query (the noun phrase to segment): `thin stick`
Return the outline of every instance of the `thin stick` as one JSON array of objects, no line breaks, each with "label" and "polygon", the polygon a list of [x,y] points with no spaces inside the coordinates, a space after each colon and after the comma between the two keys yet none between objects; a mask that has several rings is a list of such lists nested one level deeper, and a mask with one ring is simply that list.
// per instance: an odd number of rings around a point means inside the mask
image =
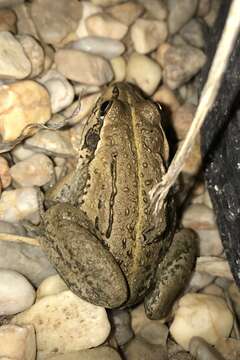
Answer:
[{"label": "thin stick", "polygon": [[37,246],[39,247],[40,245],[38,240],[37,239],[28,237],[11,234],[4,233],[0,233],[0,241],[6,241],[15,242],[24,243],[30,245]]},{"label": "thin stick", "polygon": [[218,46],[208,77],[207,81],[204,87],[194,119],[183,143],[181,147],[177,152],[174,157],[167,172],[163,177],[162,181],[151,190],[150,195],[153,213],[157,216],[171,187],[175,182],[184,165],[185,162],[191,150],[202,125],[208,112],[212,107],[218,92],[224,72],[225,72],[228,62],[230,56],[240,29],[240,0],[233,0],[229,12],[221,39]]}]

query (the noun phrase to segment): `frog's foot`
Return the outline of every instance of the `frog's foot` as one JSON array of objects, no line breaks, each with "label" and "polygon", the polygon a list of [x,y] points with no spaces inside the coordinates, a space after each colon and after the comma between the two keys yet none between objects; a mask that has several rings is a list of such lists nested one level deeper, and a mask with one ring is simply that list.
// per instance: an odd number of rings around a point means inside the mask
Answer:
[{"label": "frog's foot", "polygon": [[194,232],[188,229],[184,229],[175,234],[172,244],[164,258],[158,267],[156,274],[156,281],[155,286],[145,299],[145,309],[147,316],[151,319],[159,319],[167,316],[172,306],[175,299],[187,283],[190,278],[192,270],[194,266],[197,252],[197,237]]},{"label": "frog's foot", "polygon": [[58,272],[72,291],[81,298],[94,304],[110,308],[118,307],[126,301],[128,296],[128,290],[125,278],[120,268],[112,255],[102,244],[99,235],[89,220],[83,212],[68,204],[58,204],[47,210],[44,220],[46,228],[46,240],[41,240],[41,245],[47,254],[50,261],[56,268]]}]

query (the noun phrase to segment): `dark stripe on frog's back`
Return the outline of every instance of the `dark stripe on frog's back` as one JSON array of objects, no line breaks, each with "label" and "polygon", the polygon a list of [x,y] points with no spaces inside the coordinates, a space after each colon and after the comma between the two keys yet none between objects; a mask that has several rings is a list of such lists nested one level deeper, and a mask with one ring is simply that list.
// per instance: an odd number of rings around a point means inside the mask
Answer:
[{"label": "dark stripe on frog's back", "polygon": [[[84,202],[82,208],[88,215],[92,222],[97,224],[102,235],[103,242],[113,255],[126,275],[132,263],[131,249],[135,240],[135,215],[132,220],[131,214],[136,214],[138,210],[138,202],[136,189],[137,185],[136,173],[135,169],[131,164],[136,163],[135,154],[135,150],[132,146],[130,140],[132,137],[132,128],[131,119],[127,117],[127,113],[123,117],[123,104],[119,103],[115,110],[113,121],[106,127],[102,128],[100,136],[102,141],[98,143],[96,155],[91,162],[89,168],[89,175],[91,179],[90,186],[87,193],[83,198]],[[106,199],[100,197],[101,192],[109,197]],[[110,211],[110,206],[111,196],[113,200],[113,206]],[[111,222],[110,212],[113,212],[113,222]],[[129,139],[129,141],[123,143],[122,139]],[[103,183],[104,189],[98,186]],[[93,193],[97,196],[92,197]],[[115,146],[111,143],[114,142]]]}]

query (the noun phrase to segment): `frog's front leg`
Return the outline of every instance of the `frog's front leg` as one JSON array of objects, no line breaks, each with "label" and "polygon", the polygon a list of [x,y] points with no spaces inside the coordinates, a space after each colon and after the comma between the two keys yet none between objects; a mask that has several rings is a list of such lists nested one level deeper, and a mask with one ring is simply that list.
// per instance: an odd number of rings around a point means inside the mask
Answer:
[{"label": "frog's front leg", "polygon": [[197,253],[197,238],[194,232],[188,229],[184,229],[175,234],[173,241],[166,255],[157,268],[155,285],[152,291],[149,293],[145,299],[145,310],[148,317],[152,319],[159,319],[167,316],[172,306],[174,301],[186,284],[190,278],[192,270],[194,266]]},{"label": "frog's front leg", "polygon": [[46,211],[44,218],[44,222],[46,233],[45,239],[41,239],[41,244],[47,255],[50,261],[55,267],[60,275],[72,291],[81,298],[97,305],[112,308],[118,307],[126,301],[128,296],[128,290],[125,278],[114,258],[101,242],[100,236],[84,213],[71,205],[65,203],[53,206]]}]

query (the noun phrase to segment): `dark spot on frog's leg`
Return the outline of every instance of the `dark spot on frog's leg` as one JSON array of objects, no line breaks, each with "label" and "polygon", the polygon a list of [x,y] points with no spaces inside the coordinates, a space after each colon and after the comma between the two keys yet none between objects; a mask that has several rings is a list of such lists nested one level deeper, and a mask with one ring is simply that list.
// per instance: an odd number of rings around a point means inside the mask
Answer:
[{"label": "dark spot on frog's leg", "polygon": [[197,237],[193,231],[186,229],[184,229],[175,234],[173,241],[167,253],[158,266],[156,274],[156,281],[152,290],[145,299],[145,308],[147,316],[152,319],[159,319],[167,316],[176,298],[189,281],[194,266],[197,253]]}]

